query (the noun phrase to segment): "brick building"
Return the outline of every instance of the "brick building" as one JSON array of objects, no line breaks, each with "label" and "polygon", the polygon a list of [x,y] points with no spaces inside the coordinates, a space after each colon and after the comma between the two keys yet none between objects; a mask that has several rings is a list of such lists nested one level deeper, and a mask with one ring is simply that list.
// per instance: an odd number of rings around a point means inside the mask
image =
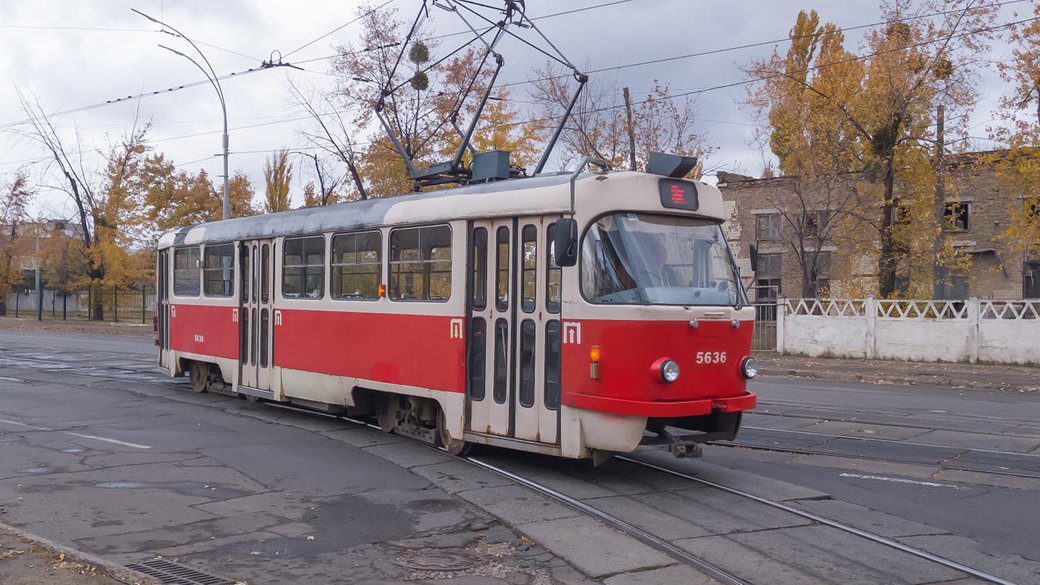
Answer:
[{"label": "brick building", "polygon": [[[927,270],[914,277],[929,280],[935,298],[955,299],[973,297],[992,299],[1040,298],[1040,258],[1025,259],[1004,250],[998,237],[1007,229],[1013,206],[1036,206],[1037,193],[1014,193],[1001,186],[994,166],[985,162],[992,153],[973,153],[949,157],[944,238],[971,260],[966,270],[951,272],[939,285],[933,285]],[[732,220],[727,234],[741,270],[742,278],[752,297],[760,299],[777,296],[802,297],[802,274],[790,233],[779,207],[796,198],[797,177],[755,178],[720,171],[718,185],[726,202],[732,206]],[[859,233],[869,238],[868,246],[877,247],[876,230],[866,225],[845,230],[840,237],[828,238],[820,248],[818,264],[819,296],[864,296],[877,289],[877,271],[875,259],[862,253],[864,242],[854,243],[848,240]],[[897,289],[908,290],[910,276],[908,272],[897,277]],[[757,271],[753,270],[751,259],[752,250],[757,251]],[[811,213],[827,213],[824,208]]]}]

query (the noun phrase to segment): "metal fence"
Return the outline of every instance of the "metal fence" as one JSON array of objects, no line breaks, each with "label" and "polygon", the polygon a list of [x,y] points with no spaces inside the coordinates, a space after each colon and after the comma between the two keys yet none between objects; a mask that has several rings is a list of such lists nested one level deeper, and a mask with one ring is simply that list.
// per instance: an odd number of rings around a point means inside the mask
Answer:
[{"label": "metal fence", "polygon": [[777,286],[752,286],[751,290],[753,298],[752,303],[755,309],[755,321],[752,342],[752,351],[777,351],[777,327],[778,295],[779,291]]},{"label": "metal fence", "polygon": [[23,318],[40,318],[44,320],[94,320],[96,316],[94,310],[99,304],[101,309],[101,320],[108,322],[150,323],[155,313],[155,293],[153,285],[142,287],[89,287],[83,290],[65,291],[50,289],[37,290],[29,289],[16,289],[7,295],[6,315]]}]

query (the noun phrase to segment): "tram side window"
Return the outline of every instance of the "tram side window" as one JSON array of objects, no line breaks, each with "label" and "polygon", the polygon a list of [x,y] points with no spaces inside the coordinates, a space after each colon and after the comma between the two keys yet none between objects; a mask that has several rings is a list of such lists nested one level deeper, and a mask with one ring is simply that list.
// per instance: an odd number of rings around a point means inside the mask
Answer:
[{"label": "tram side window", "polygon": [[451,297],[451,231],[448,225],[393,230],[390,235],[389,286],[389,299],[397,301],[428,301],[445,302]]},{"label": "tram side window", "polygon": [[536,299],[537,281],[536,277],[537,267],[537,228],[533,225],[525,225],[522,231],[522,241],[521,248],[522,254],[521,277],[521,307],[523,311],[529,313],[534,311],[536,307]]},{"label": "tram side window", "polygon": [[556,314],[560,312],[561,304],[562,270],[555,262],[555,256],[553,240],[556,224],[554,223],[549,225],[546,231],[546,254],[547,268],[546,291],[546,308],[548,312]]},{"label": "tram side window", "polygon": [[509,243],[509,229],[504,226],[498,228],[496,235],[496,278],[495,289],[496,311],[503,312],[508,310],[509,300],[509,264],[510,260]]},{"label": "tram side window", "polygon": [[559,408],[561,392],[561,322],[557,320],[550,320],[545,323],[545,357],[544,366],[545,386],[544,402],[547,409],[554,410]]},{"label": "tram side window", "polygon": [[174,250],[174,296],[198,296],[200,292],[201,269],[200,262],[200,251],[198,247],[182,248]]},{"label": "tram side window", "polygon": [[381,279],[381,233],[376,231],[359,233],[334,235],[332,242],[331,275],[331,296],[336,299],[365,300],[378,300],[379,296],[378,290]]},{"label": "tram side window", "polygon": [[324,245],[325,241],[323,236],[286,239],[283,248],[283,269],[282,296],[291,299],[321,299],[324,295]]},{"label": "tram side window", "polygon": [[473,268],[472,281],[472,301],[473,309],[477,311],[486,309],[487,299],[487,240],[488,236],[486,228],[478,227],[473,230],[472,240],[473,244],[473,252],[472,264]]},{"label": "tram side window", "polygon": [[229,243],[205,247],[203,275],[205,297],[231,297],[233,293],[234,259],[234,245]]},{"label": "tram side window", "polygon": [[535,353],[536,325],[533,319],[526,319],[521,323],[520,332],[520,371],[519,402],[522,407],[532,407],[535,402]]}]

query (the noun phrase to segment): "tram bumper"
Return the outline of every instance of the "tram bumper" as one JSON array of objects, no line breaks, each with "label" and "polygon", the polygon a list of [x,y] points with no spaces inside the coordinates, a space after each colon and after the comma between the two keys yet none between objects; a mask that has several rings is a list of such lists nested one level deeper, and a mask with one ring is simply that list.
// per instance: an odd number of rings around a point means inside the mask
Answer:
[{"label": "tram bumper", "polygon": [[700,450],[695,445],[709,441],[734,439],[739,429],[742,411],[756,407],[756,395],[750,391],[737,396],[675,401],[637,401],[570,393],[567,402],[578,414],[584,447],[592,449],[621,452],[630,452],[641,444],[666,444],[674,455],[682,457],[699,456]]}]

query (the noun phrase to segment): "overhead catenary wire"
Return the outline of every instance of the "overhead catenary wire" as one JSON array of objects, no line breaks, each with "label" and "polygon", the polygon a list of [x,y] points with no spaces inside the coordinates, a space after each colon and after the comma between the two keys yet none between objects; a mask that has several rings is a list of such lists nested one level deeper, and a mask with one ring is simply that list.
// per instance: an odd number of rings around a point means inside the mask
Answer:
[{"label": "overhead catenary wire", "polygon": [[[588,73],[594,73],[624,69],[751,48],[789,41],[793,38],[789,36],[780,39],[737,45],[704,51],[594,69]],[[106,101],[86,106],[50,113],[47,117],[53,117],[86,111],[122,102],[185,89],[208,83],[207,81],[196,81]],[[946,15],[955,12],[948,10],[896,19],[839,28],[838,33],[878,26],[894,22],[902,22]],[[615,0],[613,1],[529,18],[529,20],[541,20],[631,2],[636,0]],[[300,65],[335,58],[345,53],[338,54],[296,61],[296,65]],[[220,80],[255,72],[263,68],[252,68],[219,76]],[[536,79],[500,84],[497,87],[507,87],[532,83],[553,78]],[[999,7],[1027,2],[1032,0],[1007,0],[986,6]],[[431,37],[427,40],[438,40],[469,33],[469,31],[460,31]],[[388,47],[372,47],[348,52],[352,54],[387,48]],[[16,126],[24,123],[29,120],[20,121],[3,124],[0,128]],[[299,48],[283,56],[283,58],[299,50]],[[132,29],[144,31],[149,29]]]},{"label": "overhead catenary wire", "polygon": [[[759,78],[752,78],[719,85],[705,87],[685,92],[633,102],[634,106],[654,100],[669,100],[747,85],[781,77],[783,73]],[[826,63],[805,68],[804,72],[812,71],[865,59],[878,55],[902,51],[912,48],[930,45],[946,41],[945,37],[910,44],[903,47],[866,53],[830,63]],[[1033,17],[967,31],[954,35],[950,38],[957,38],[1001,29],[1038,20],[1040,17]],[[231,130],[240,130],[258,127],[282,124],[312,118],[308,115],[237,127]],[[497,127],[502,128],[549,122],[553,117],[541,117],[502,124]],[[209,131],[155,140],[154,142],[170,141],[212,134],[219,131]],[[597,113],[622,108],[624,104],[588,109],[585,113]],[[344,112],[338,111],[322,115],[335,115]]]},{"label": "overhead catenary wire", "polygon": [[[199,81],[127,97],[49,114],[50,117],[80,112],[124,101],[166,93],[208,83],[207,81]],[[700,88],[652,99],[668,100],[691,96],[760,82],[777,76],[754,78]],[[944,38],[916,43],[888,51],[868,53],[845,60],[810,67],[805,70],[810,71],[863,59],[886,52],[900,51],[909,48],[942,42]],[[1037,20],[1038,17],[1034,17],[968,31],[953,36],[960,37],[993,31]],[[628,2],[634,0],[623,0],[532,18],[530,20],[541,19]],[[280,124],[310,118],[306,117],[281,119],[271,122],[240,127],[232,129],[237,130],[269,125]],[[536,118],[500,125],[506,127],[544,122],[552,118]],[[221,80],[262,70],[262,68],[252,68],[218,77]],[[951,10],[904,18],[906,20],[926,18],[949,14]],[[893,21],[884,21],[871,24],[843,28],[838,30],[850,30],[882,25]],[[587,113],[603,112],[622,107],[622,104],[587,110]],[[740,45],[701,53],[712,54],[742,48],[752,45]],[[160,139],[166,141],[211,134],[216,131]],[[605,71],[621,68],[638,66],[638,63],[598,69],[592,71]],[[998,6],[1021,3],[1028,0],[1011,0],[991,5]],[[4,124],[0,127],[9,127],[25,123],[26,119],[22,121]],[[452,33],[431,38],[445,38],[463,33]],[[648,99],[635,102],[638,106],[652,100]],[[381,49],[386,47],[377,47],[362,50],[364,51]],[[755,45],[767,44],[780,41],[769,41]],[[676,56],[671,59],[686,58],[688,56]],[[503,87],[516,84],[504,84],[498,87]],[[329,57],[308,60],[312,61],[329,58]],[[10,162],[0,164],[16,164]],[[297,61],[302,64],[307,61]],[[526,84],[537,80],[530,80]],[[652,60],[653,63],[661,60]]]},{"label": "overhead catenary wire", "polygon": [[310,41],[286,53],[282,58],[287,58],[292,55],[347,27],[359,21],[377,11],[382,9],[397,0],[387,0],[386,2],[364,13]]}]

